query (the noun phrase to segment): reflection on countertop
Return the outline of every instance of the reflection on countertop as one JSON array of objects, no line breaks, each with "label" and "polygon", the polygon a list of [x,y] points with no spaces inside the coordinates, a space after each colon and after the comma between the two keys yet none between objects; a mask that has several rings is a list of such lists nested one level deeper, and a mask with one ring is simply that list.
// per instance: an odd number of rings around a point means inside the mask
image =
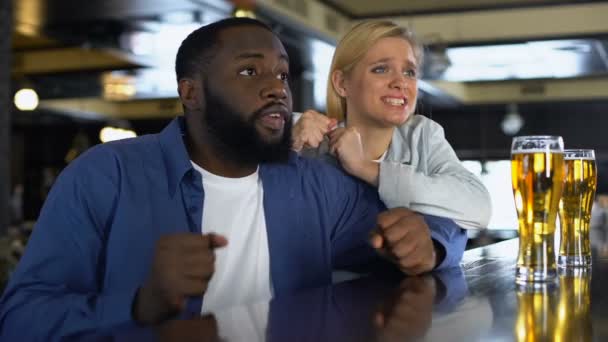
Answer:
[{"label": "reflection on countertop", "polygon": [[462,267],[433,273],[420,277],[404,277],[393,274],[366,276],[339,282],[329,286],[220,311],[201,317],[196,312],[153,328],[134,328],[113,332],[114,340],[209,341],[404,341],[413,340],[436,341],[599,341],[608,340],[608,330],[603,322],[608,312],[604,287],[608,284],[608,258],[598,256],[597,249],[593,250],[593,269],[560,271],[558,280],[550,286],[531,288],[517,287],[513,278],[519,240],[513,239],[465,252]]}]

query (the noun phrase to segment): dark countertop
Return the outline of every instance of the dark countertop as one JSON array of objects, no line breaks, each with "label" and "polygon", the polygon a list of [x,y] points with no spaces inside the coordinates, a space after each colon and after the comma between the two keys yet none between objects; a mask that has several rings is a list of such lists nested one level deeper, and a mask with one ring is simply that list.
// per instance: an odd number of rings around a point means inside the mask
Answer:
[{"label": "dark countertop", "polygon": [[605,288],[608,283],[608,258],[598,258],[595,253],[591,272],[562,274],[555,286],[548,289],[534,290],[517,288],[514,279],[515,261],[518,243],[517,239],[510,240],[465,252],[461,268],[432,273],[423,277],[367,276],[340,282],[327,287],[309,290],[295,295],[279,297],[201,317],[194,315],[189,319],[170,321],[161,326],[148,329],[134,329],[116,332],[115,340],[228,341],[405,341],[421,338],[427,341],[608,341],[608,324],[604,324],[607,311]]}]

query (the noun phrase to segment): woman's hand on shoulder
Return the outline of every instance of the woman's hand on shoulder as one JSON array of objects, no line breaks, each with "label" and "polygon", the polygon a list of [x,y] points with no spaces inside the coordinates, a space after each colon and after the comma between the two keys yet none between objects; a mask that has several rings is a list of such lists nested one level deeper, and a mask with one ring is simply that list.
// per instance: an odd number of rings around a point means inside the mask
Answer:
[{"label": "woman's hand on shoulder", "polygon": [[359,131],[353,126],[348,128],[339,128],[332,131],[329,135],[330,139],[329,143],[330,153],[339,160],[341,165],[347,173],[359,178],[374,186],[378,186],[379,167],[379,163],[366,159],[361,136]]},{"label": "woman's hand on shoulder", "polygon": [[318,148],[320,144],[323,140],[325,135],[337,127],[337,120],[329,117],[313,110],[306,110],[301,116],[294,126],[292,134],[292,150],[299,151],[305,148]]}]

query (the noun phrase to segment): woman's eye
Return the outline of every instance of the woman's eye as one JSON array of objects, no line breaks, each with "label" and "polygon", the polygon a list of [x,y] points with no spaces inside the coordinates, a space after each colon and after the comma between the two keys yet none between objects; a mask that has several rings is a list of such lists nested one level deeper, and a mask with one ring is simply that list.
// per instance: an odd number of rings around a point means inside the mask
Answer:
[{"label": "woman's eye", "polygon": [[376,66],[378,67],[374,67],[372,70],[373,73],[383,73],[387,72],[387,67],[383,66]]},{"label": "woman's eye", "polygon": [[287,72],[283,72],[281,73],[276,77],[279,79],[286,82],[289,81],[290,77],[288,73]]},{"label": "woman's eye", "polygon": [[417,73],[415,69],[409,69],[404,72],[404,75],[408,77],[415,78],[417,75]]},{"label": "woman's eye", "polygon": [[239,75],[248,76],[253,76],[257,75],[257,74],[254,68],[246,68],[239,72]]}]

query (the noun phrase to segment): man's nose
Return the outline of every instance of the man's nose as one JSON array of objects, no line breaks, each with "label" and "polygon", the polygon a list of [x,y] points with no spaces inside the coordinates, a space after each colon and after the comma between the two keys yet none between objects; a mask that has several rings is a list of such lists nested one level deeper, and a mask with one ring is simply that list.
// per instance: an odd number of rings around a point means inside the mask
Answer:
[{"label": "man's nose", "polygon": [[273,99],[278,99],[283,100],[288,97],[289,90],[289,86],[286,82],[275,77],[271,77],[266,81],[264,86],[261,91],[261,96],[266,99],[270,98]]}]

